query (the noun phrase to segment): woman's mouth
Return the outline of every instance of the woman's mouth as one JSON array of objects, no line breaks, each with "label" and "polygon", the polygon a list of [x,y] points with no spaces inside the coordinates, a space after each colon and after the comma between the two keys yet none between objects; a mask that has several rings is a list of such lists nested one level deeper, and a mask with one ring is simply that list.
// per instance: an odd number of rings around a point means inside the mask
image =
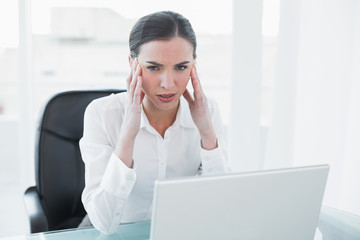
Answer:
[{"label": "woman's mouth", "polygon": [[171,93],[169,94],[158,94],[157,96],[161,102],[163,102],[167,103],[172,101],[172,99],[173,101],[176,95],[175,93]]}]

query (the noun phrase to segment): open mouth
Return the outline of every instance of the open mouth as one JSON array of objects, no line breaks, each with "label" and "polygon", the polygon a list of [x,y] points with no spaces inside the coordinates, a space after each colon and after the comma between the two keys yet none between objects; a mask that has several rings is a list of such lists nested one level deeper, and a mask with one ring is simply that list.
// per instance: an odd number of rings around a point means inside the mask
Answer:
[{"label": "open mouth", "polygon": [[165,102],[169,102],[171,101],[175,98],[176,94],[174,93],[170,93],[172,94],[160,94],[156,96],[161,100],[159,101]]}]

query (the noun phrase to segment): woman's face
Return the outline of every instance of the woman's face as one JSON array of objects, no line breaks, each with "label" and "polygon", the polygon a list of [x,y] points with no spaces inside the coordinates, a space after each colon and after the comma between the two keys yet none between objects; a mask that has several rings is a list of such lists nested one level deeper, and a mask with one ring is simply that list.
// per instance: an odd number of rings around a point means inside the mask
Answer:
[{"label": "woman's face", "polygon": [[142,89],[145,94],[144,103],[146,107],[154,108],[157,110],[170,110],[176,108],[178,105],[179,100],[186,88],[190,75],[191,70],[195,61],[193,57],[193,47],[191,43],[183,38],[179,37],[176,37],[170,40],[157,40],[146,43],[141,46],[138,57],[142,70],[142,74],[143,82]]}]

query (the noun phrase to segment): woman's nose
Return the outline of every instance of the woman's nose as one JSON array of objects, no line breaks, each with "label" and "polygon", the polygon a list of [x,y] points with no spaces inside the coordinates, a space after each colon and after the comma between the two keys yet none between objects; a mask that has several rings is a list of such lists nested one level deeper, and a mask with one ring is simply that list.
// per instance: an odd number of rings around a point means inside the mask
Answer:
[{"label": "woman's nose", "polygon": [[173,88],[174,86],[174,77],[172,73],[167,71],[168,72],[164,72],[161,77],[161,84],[160,82],[161,87],[168,90],[169,89]]}]

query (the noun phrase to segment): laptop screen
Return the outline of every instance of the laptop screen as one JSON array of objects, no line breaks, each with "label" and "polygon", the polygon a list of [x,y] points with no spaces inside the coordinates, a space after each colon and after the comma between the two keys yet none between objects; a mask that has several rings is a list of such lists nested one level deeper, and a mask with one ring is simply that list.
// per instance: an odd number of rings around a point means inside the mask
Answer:
[{"label": "laptop screen", "polygon": [[313,240],[320,211],[329,169],[328,165],[312,166],[243,173],[235,173],[219,176],[205,176],[156,181],[155,187],[151,228],[151,240],[216,239],[251,239],[258,240],[269,239],[286,240],[290,239],[295,240]]}]

